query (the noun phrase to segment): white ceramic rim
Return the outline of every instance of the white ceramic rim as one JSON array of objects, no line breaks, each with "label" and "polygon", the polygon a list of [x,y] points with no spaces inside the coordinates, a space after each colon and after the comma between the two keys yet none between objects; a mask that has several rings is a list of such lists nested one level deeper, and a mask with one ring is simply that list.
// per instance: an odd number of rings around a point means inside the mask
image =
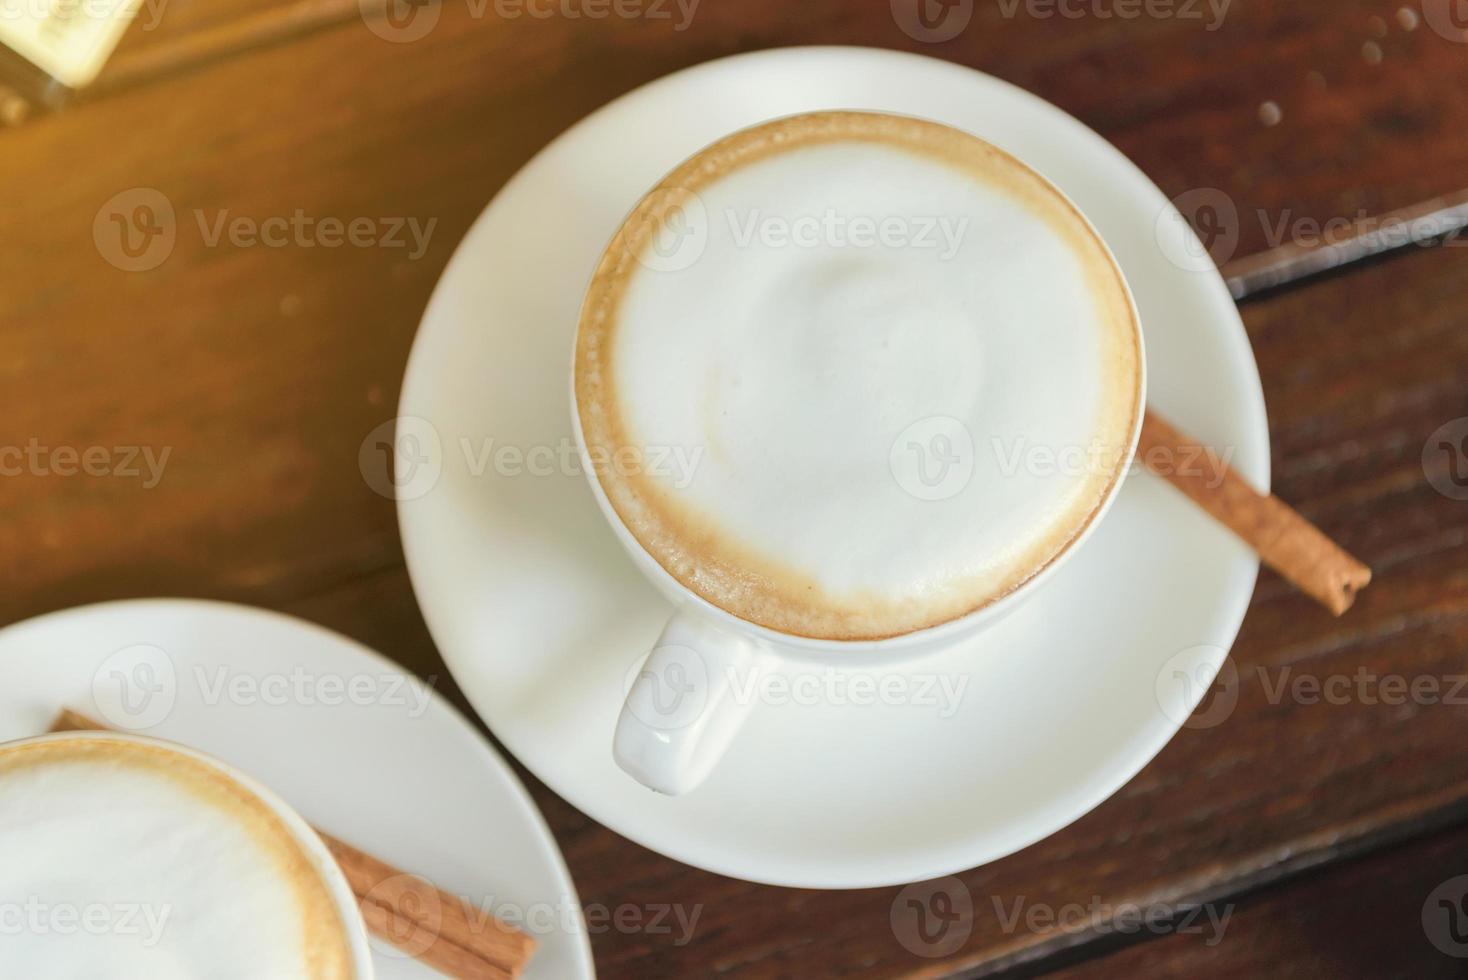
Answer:
[{"label": "white ceramic rim", "polygon": [[[1152,760],[1182,726],[1159,718],[1119,751],[1107,778],[1071,788],[1066,796],[1035,815],[1026,830],[978,845],[972,838],[948,844],[941,852],[897,866],[890,860],[822,866],[819,871],[792,872],[757,858],[752,870],[737,846],[708,847],[659,841],[655,825],[607,817],[595,798],[578,791],[575,773],[546,760],[529,731],[498,724],[487,694],[462,680],[475,649],[456,649],[442,642],[456,616],[453,604],[430,590],[432,557],[416,527],[416,515],[400,501],[397,510],[407,566],[431,635],[470,702],[508,750],[564,799],[626,838],[676,860],[737,879],[795,888],[851,889],[880,887],[933,878],[995,861],[1054,834],[1109,798]],[[515,192],[530,170],[574,140],[589,120],[682,85],[699,76],[811,59],[843,59],[862,72],[878,71],[899,75],[909,68],[948,76],[955,87],[987,88],[1030,105],[1046,126],[1061,126],[1131,176],[1125,192],[1137,199],[1138,209],[1154,206],[1180,218],[1157,186],[1113,145],[1075,118],[1025,90],[974,69],[922,55],[884,49],[849,46],[810,46],[781,48],[739,54],[699,64],[650,82],[604,105],[548,143],[501,188],[465,236],[466,243],[493,218],[497,201]],[[1217,329],[1231,333],[1230,364],[1219,371],[1243,387],[1232,410],[1248,431],[1233,465],[1266,492],[1270,483],[1269,436],[1258,372],[1236,306],[1220,274],[1213,272],[1192,275],[1202,301],[1209,303]],[[406,367],[398,415],[421,415],[414,403],[416,384],[432,384],[423,375],[429,352],[428,330],[452,288],[444,284],[468,272],[472,258],[462,244],[445,268],[426,309]],[[1213,622],[1214,633],[1225,650],[1233,644],[1251,599],[1259,563],[1254,561],[1232,572],[1228,593],[1219,597]],[[860,105],[832,105],[827,108],[872,108]]]},{"label": "white ceramic rim", "polygon": [[[591,462],[582,427],[575,381],[576,346],[574,342],[568,377],[571,422],[583,472],[601,512],[637,565],[665,595],[734,631],[754,636],[777,653],[793,659],[824,662],[824,656],[859,657],[863,663],[891,662],[932,649],[993,622],[1031,596],[1083,547],[1104,519],[1125,485],[1125,476],[1133,464],[1146,409],[1147,385],[1146,343],[1139,310],[1131,286],[1113,250],[1078,203],[1027,161],[987,140],[939,121],[901,113],[881,112],[876,114],[922,119],[984,143],[1034,176],[1073,211],[1100,246],[1121,284],[1131,316],[1132,330],[1137,350],[1136,405],[1126,449],[1100,502],[1088,513],[1081,528],[1035,571],[1010,590],[959,616],[925,628],[875,640],[832,640],[785,633],[742,618],[691,590],[663,567],[632,533],[613,506]],[[820,112],[778,116],[757,125]],[[629,215],[646,199],[646,195],[629,205]],[[578,314],[577,335],[585,313],[584,302]],[[709,149],[705,146],[688,157],[690,161]],[[611,239],[602,253],[611,248]]]},{"label": "white ceramic rim", "polygon": [[358,980],[373,980],[375,973],[365,923],[357,900],[341,869],[324,842],[309,824],[280,796],[251,776],[212,756],[186,745],[159,738],[123,732],[92,730],[80,730],[49,733],[2,743],[0,747],[8,749],[46,743],[82,740],[120,741],[175,753],[206,765],[235,782],[264,803],[282,822],[307,855],[330,894],[341,918],[352,957],[353,975]]},{"label": "white ceramic rim", "polygon": [[[6,642],[32,632],[44,632],[57,626],[95,617],[140,614],[165,618],[185,610],[212,616],[246,617],[271,623],[319,643],[338,647],[366,660],[384,672],[409,676],[408,669],[365,644],[317,623],[271,609],[220,600],[165,596],[103,601],[52,611],[0,627],[0,657],[4,656]],[[575,905],[574,927],[568,936],[578,976],[595,977],[594,961],[579,893],[554,833],[518,775],[500,752],[466,716],[435,689],[429,695],[435,711],[442,713],[466,745],[473,745],[477,763],[490,771],[515,800],[514,818],[532,829],[556,880],[556,888]],[[167,739],[159,739],[170,746],[199,751]],[[363,838],[364,847],[372,842]]]}]

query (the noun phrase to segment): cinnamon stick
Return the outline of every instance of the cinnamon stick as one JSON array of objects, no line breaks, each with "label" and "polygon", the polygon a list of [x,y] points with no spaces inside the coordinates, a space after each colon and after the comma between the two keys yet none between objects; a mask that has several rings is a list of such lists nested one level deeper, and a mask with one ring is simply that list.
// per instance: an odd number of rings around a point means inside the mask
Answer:
[{"label": "cinnamon stick", "polygon": [[[353,891],[362,902],[365,915],[369,904],[384,908],[402,920],[412,920],[402,945],[416,947],[430,937],[438,937],[488,962],[515,965],[517,971],[529,957],[535,944],[530,936],[503,924],[489,914],[471,919],[462,901],[439,890],[422,878],[407,874],[323,832],[317,831],[338,861]],[[420,959],[428,959],[434,948],[431,944]],[[399,927],[409,925],[408,921],[397,923]]]},{"label": "cinnamon stick", "polygon": [[1339,617],[1352,605],[1358,592],[1370,582],[1372,571],[1277,497],[1260,493],[1210,453],[1211,466],[1181,465],[1179,461],[1203,459],[1211,451],[1148,409],[1145,416],[1136,458],[1171,483],[1248,544],[1267,565]]},{"label": "cinnamon stick", "polygon": [[[463,980],[512,980],[519,976],[535,947],[534,939],[487,914],[471,920],[461,900],[432,886],[423,878],[410,875],[317,829],[317,833],[332,852],[356,898],[369,931],[443,974]],[[50,727],[51,732],[104,730],[108,727],[70,709],[62,709]]]}]

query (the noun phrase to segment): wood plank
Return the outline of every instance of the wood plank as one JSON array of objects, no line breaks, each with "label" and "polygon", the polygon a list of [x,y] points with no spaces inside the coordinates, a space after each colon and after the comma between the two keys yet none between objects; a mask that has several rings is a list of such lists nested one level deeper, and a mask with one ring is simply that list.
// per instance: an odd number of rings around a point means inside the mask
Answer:
[{"label": "wood plank", "polygon": [[[52,607],[125,575],[138,591],[240,590],[262,600],[292,595],[399,560],[392,511],[366,487],[354,464],[358,441],[391,415],[402,365],[420,309],[453,246],[497,186],[550,137],[612,95],[682,64],[776,41],[892,39],[891,17],[802,6],[775,23],[757,8],[709,4],[686,32],[661,21],[475,18],[468,7],[448,4],[433,32],[417,43],[389,44],[356,21],[199,68],[179,84],[137,88],[5,134],[3,212],[28,246],[7,259],[0,291],[0,377],[15,394],[14,431],[45,446],[144,446],[172,452],[163,486],[145,491],[137,480],[16,478],[9,486],[14,517],[0,542],[28,559],[4,578],[0,611],[9,619]],[[1218,182],[1266,210],[1300,205],[1291,195],[1308,194],[1329,211],[1333,182],[1353,180],[1383,205],[1422,188],[1426,163],[1462,170],[1458,140],[1427,162],[1419,147],[1462,129],[1454,120],[1468,105],[1449,96],[1460,46],[1422,29],[1391,35],[1404,49],[1380,68],[1432,74],[1444,103],[1426,115],[1441,123],[1411,144],[1368,141],[1394,161],[1363,159],[1351,178],[1304,159],[1273,183],[1227,181],[1214,161],[1243,145],[1259,160],[1306,142],[1325,158],[1375,124],[1371,98],[1351,87],[1331,98],[1362,98],[1357,119],[1312,118],[1308,133],[1253,135],[1215,126],[1232,68],[1257,40],[1331,31],[1337,47],[1374,6],[1353,2],[1290,12],[1235,9],[1225,28],[1212,34],[1184,21],[994,19],[996,8],[981,8],[972,27],[951,42],[920,47],[990,68],[1054,98],[1108,132],[1172,190]],[[404,250],[208,247],[189,216],[198,208],[210,221],[224,216],[405,217],[436,222],[426,255],[411,261]],[[183,218],[180,240],[163,267],[127,274],[102,262],[90,234],[99,208],[112,196],[140,186],[159,189]],[[1124,108],[1095,82],[1104,67],[1124,75],[1116,50],[1161,78],[1183,73],[1171,111],[1137,102],[1148,86],[1122,87]],[[87,160],[66,183],[33,194],[34,176],[61,160]],[[1206,86],[1195,46],[1241,45]],[[1187,125],[1201,141],[1185,154],[1168,133]],[[1228,94],[1227,119],[1248,115],[1244,101]],[[114,140],[115,133],[147,133],[147,139]]]},{"label": "wood plank", "polygon": [[[369,30],[389,0],[150,0],[88,99],[193,73],[242,54],[251,64],[258,48],[302,40],[301,58],[315,60],[345,44],[354,53],[336,66],[395,60],[401,69],[433,52],[470,48],[481,57],[455,78],[435,78],[446,93],[513,88],[517,51],[561,52],[524,68],[541,80],[577,85],[588,96],[571,116],[544,105],[560,129],[592,105],[677,68],[723,54],[788,43],[857,44],[920,51],[976,67],[1023,86],[1070,111],[1115,141],[1172,195],[1213,188],[1222,194],[1188,199],[1189,208],[1223,201],[1231,229],[1223,258],[1246,255],[1283,240],[1308,238],[1319,225],[1375,214],[1462,189],[1468,147],[1458,136],[1468,123],[1468,106],[1454,96],[1468,79],[1468,44],[1452,24],[1447,0],[1429,0],[1421,7],[1382,0],[1316,0],[1288,5],[1228,3],[1177,0],[1171,17],[1126,16],[1127,5],[1108,0],[1060,5],[1048,0],[977,2],[967,27],[938,44],[904,33],[885,0],[825,0],[793,7],[768,0],[686,2],[687,18],[670,2],[653,9],[671,16],[597,19],[581,14],[600,0],[424,0],[423,7],[441,12],[430,34],[413,44],[391,44]],[[567,8],[579,16],[532,16],[530,8],[543,13]],[[221,106],[256,97],[242,89]],[[341,38],[317,44],[318,32],[339,33]],[[434,87],[435,81],[421,76],[413,85]],[[638,0],[633,9],[649,9],[653,0]],[[298,87],[297,101],[314,101]]]},{"label": "wood plank", "polygon": [[[1435,903],[1462,897],[1460,886],[1438,890],[1468,867],[1468,829],[1459,828],[1344,864],[1237,902],[1219,941],[1209,945],[1216,933],[1206,930],[1173,933],[1129,946],[1121,952],[1048,975],[1058,980],[1128,980],[1140,976],[1161,980],[1189,980],[1202,976],[1221,978],[1329,978],[1333,980],[1426,980],[1462,977],[1468,943],[1459,943],[1448,929],[1447,911]],[[1429,921],[1424,925],[1424,908],[1432,897]]]},{"label": "wood plank", "polygon": [[[930,963],[900,945],[889,922],[897,889],[823,893],[764,888],[694,871],[635,847],[587,820],[530,778],[536,800],[550,816],[585,901],[600,908],[674,902],[702,912],[694,944],[679,948],[667,936],[609,931],[594,938],[603,976],[672,976],[717,971],[740,977],[984,975],[1103,942],[1097,932],[1006,928],[1000,910],[1090,903],[1176,906],[1228,897],[1468,817],[1468,762],[1459,749],[1468,706],[1463,654],[1468,642],[1468,510],[1436,490],[1422,464],[1423,443],[1442,422],[1468,414],[1468,344],[1461,320],[1468,305],[1468,279],[1456,273],[1461,253],[1442,249],[1411,253],[1249,304],[1244,315],[1261,360],[1275,434],[1276,489],[1378,569],[1378,580],[1339,622],[1265,572],[1235,653],[1237,707],[1217,725],[1185,730],[1119,794],[1070,828],[1008,859],[958,876],[976,911],[968,943],[954,957]],[[447,686],[401,571],[391,570],[288,607],[381,647]],[[1431,678],[1437,692],[1398,704],[1396,687]],[[1313,685],[1346,693],[1338,704]]]}]

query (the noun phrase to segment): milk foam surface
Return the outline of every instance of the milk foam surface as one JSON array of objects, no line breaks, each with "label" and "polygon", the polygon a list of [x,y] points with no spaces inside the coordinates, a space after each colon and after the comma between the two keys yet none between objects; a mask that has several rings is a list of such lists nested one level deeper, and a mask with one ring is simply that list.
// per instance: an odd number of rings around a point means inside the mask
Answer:
[{"label": "milk foam surface", "polygon": [[173,753],[145,759],[115,741],[75,740],[0,748],[0,967],[2,977],[105,977],[114,980],[338,978],[348,976],[347,954],[336,909],[293,838],[265,804],[196,760]]},{"label": "milk foam surface", "polygon": [[[1109,487],[1135,429],[1138,351],[1135,325],[1119,274],[1082,219],[1033,174],[985,144],[930,124],[890,117],[848,116],[856,127],[801,133],[741,155],[718,177],[699,169],[674,176],[695,192],[676,221],[694,217],[698,257],[681,268],[659,268],[670,226],[644,244],[644,261],[626,269],[582,327],[578,401],[588,441],[639,448],[649,462],[669,447],[700,454],[690,482],[678,487],[663,472],[599,473],[615,508],[646,548],[685,585],[739,616],[785,632],[841,639],[872,638],[909,631],[961,615],[1014,587],[1047,562],[1080,531]],[[871,133],[862,119],[882,120]]]}]

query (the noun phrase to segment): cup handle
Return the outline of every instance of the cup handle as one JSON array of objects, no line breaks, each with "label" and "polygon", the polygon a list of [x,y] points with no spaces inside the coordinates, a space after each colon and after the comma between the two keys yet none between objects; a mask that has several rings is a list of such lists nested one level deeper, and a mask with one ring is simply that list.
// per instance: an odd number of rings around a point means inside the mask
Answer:
[{"label": "cup handle", "polygon": [[617,764],[632,777],[657,792],[677,796],[693,790],[709,775],[752,709],[755,691],[766,650],[757,642],[722,629],[689,612],[679,611],[672,616],[630,687],[616,727],[612,751]]}]

